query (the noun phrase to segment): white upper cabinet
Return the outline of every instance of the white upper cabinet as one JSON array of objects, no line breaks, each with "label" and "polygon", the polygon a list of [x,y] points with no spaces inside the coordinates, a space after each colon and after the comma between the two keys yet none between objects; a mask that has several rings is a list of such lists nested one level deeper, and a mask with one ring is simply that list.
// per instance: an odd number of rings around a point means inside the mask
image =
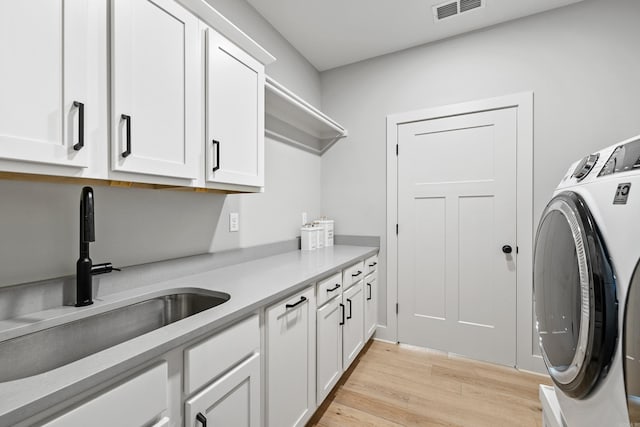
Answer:
[{"label": "white upper cabinet", "polygon": [[198,158],[201,152],[200,109],[200,85],[201,67],[198,30],[199,19],[172,0],[112,0],[112,30],[111,53],[112,81],[112,109],[111,168],[116,171],[190,179],[196,179],[199,173]]},{"label": "white upper cabinet", "polygon": [[260,187],[264,184],[264,65],[209,27],[206,33],[206,183],[221,183]]},{"label": "white upper cabinet", "polygon": [[86,105],[87,87],[86,57],[87,51],[87,2],[83,0],[44,0],[16,1],[2,0],[0,4],[0,56],[2,64],[0,68],[0,159],[5,159],[57,165],[80,167],[88,166],[87,144],[83,120],[84,108],[98,108],[93,105]]}]

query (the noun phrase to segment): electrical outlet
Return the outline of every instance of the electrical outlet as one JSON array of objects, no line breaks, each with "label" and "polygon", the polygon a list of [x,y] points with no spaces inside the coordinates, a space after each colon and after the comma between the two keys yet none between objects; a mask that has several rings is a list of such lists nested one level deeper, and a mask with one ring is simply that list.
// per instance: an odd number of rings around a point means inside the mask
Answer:
[{"label": "electrical outlet", "polygon": [[232,232],[238,232],[239,230],[239,213],[235,212],[231,212],[229,215],[229,231]]},{"label": "electrical outlet", "polygon": [[308,221],[307,214],[306,212],[302,212],[302,225],[306,224]]}]

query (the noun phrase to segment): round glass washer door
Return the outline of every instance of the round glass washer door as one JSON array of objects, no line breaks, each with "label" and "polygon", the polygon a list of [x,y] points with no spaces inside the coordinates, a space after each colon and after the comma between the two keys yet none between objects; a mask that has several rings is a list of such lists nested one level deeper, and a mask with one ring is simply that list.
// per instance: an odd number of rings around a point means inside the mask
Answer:
[{"label": "round glass washer door", "polygon": [[565,192],[552,199],[544,210],[537,233],[534,257],[534,302],[541,352],[550,375],[557,387],[569,396],[578,399],[586,397],[607,374],[614,354],[617,338],[617,308],[615,277],[607,252],[596,225],[583,199],[577,193]]}]

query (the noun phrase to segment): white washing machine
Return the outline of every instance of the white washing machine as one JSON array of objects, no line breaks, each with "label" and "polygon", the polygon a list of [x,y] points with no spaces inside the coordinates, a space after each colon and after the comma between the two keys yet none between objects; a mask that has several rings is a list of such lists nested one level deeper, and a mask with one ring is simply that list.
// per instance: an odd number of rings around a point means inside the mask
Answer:
[{"label": "white washing machine", "polygon": [[536,238],[534,261],[534,304],[542,354],[554,384],[557,397],[564,420],[569,427],[610,426],[628,426],[640,420],[636,406],[640,399],[640,272],[636,274],[640,253],[640,135],[590,155],[572,165],[554,193],[541,218]]}]

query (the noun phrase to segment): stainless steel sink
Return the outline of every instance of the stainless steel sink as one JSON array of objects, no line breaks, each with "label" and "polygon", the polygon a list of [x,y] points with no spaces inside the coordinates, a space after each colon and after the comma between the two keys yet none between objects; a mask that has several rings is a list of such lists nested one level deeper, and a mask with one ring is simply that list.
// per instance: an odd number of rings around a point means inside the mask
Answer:
[{"label": "stainless steel sink", "polygon": [[230,298],[229,294],[202,290],[195,292],[187,292],[158,296],[106,312],[8,340],[0,343],[0,383],[43,373],[62,366],[175,322],[226,302]]}]

